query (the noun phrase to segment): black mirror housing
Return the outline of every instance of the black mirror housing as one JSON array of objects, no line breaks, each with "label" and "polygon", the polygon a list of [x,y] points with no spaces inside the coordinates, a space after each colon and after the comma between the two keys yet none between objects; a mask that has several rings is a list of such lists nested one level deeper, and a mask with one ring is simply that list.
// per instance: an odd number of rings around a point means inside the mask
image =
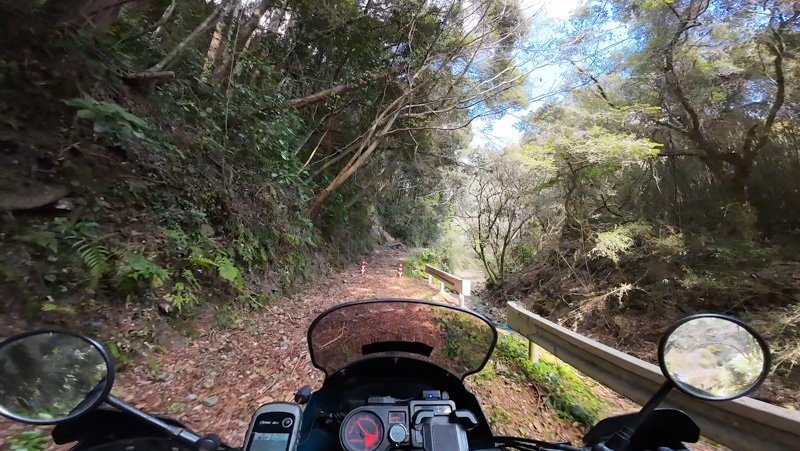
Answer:
[{"label": "black mirror housing", "polygon": [[113,361],[105,348],[96,341],[84,336],[70,332],[53,330],[41,330],[14,336],[0,343],[0,414],[12,420],[24,423],[41,425],[62,423],[79,417],[95,408],[109,397],[115,375]]}]

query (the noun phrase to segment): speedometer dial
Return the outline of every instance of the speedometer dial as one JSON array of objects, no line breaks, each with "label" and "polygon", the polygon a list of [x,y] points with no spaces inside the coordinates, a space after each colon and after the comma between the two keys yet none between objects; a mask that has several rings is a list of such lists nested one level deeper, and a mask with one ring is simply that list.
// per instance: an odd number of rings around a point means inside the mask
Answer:
[{"label": "speedometer dial", "polygon": [[382,441],[383,435],[383,426],[379,417],[371,412],[363,411],[349,415],[343,425],[341,432],[342,445],[349,451],[372,451],[376,449]]}]

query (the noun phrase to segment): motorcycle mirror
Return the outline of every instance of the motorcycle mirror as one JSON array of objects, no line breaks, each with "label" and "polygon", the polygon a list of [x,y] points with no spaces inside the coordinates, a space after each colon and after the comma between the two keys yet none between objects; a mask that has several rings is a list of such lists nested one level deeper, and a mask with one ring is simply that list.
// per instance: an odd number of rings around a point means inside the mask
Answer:
[{"label": "motorcycle mirror", "polygon": [[724,401],[744,396],[756,389],[767,377],[770,367],[770,353],[764,340],[751,328],[739,320],[722,315],[712,314],[701,314],[682,319],[667,330],[660,341],[658,353],[660,367],[667,380],[643,407],[630,425],[620,428],[605,444],[605,448],[614,451],[623,451],[627,449],[632,438],[674,387],[693,397],[711,401]]},{"label": "motorcycle mirror", "polygon": [[56,424],[76,418],[96,407],[108,397],[114,378],[114,366],[106,350],[97,342],[84,336],[58,331],[37,331],[12,337],[0,343],[0,414],[12,420],[32,424]]},{"label": "motorcycle mirror", "polygon": [[767,377],[770,367],[770,353],[765,341],[750,327],[738,320],[726,316],[710,314],[703,314],[685,318],[671,327],[661,339],[658,355],[662,372],[678,389],[691,396],[710,401],[723,401],[745,396],[757,388]]}]

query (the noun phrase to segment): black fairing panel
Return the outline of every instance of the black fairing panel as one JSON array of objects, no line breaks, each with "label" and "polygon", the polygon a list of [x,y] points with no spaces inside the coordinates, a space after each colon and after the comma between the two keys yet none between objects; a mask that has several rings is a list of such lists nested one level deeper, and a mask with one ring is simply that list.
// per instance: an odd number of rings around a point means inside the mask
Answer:
[{"label": "black fairing panel", "polygon": [[[653,411],[647,421],[642,424],[631,439],[630,449],[654,449],[665,446],[674,449],[683,449],[682,443],[693,443],[698,441],[700,436],[700,429],[690,417],[681,410],[664,408]],[[591,445],[605,440],[623,427],[628,426],[636,419],[639,413],[632,413],[607,418],[597,423],[583,438],[585,444]]]},{"label": "black fairing panel", "polygon": [[[467,433],[471,448],[477,449],[493,447],[492,433],[476,397],[466,389],[460,379],[447,371],[433,364],[412,358],[392,357],[377,357],[359,361],[338,372],[327,377],[321,389],[313,394],[305,410],[300,435],[300,450],[333,449],[340,449],[338,437],[340,423],[345,414],[358,407],[365,406],[370,396],[390,396],[397,399],[408,400],[420,399],[423,390],[435,390],[446,391],[459,409],[469,410],[478,418],[479,426]],[[325,417],[334,418],[328,420],[326,425]]]}]

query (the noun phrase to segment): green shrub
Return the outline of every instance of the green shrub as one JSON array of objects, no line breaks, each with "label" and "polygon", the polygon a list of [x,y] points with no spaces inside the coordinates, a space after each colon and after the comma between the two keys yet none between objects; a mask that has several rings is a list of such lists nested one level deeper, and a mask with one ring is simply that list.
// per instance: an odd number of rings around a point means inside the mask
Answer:
[{"label": "green shrub", "polygon": [[494,380],[496,376],[495,368],[494,367],[494,363],[490,360],[481,371],[476,374],[471,376],[470,380],[481,385],[485,385],[486,382]]},{"label": "green shrub", "polygon": [[55,228],[63,240],[71,246],[69,252],[73,252],[82,263],[88,272],[91,287],[95,287],[100,279],[109,271],[110,267],[109,259],[110,253],[106,246],[102,244],[105,237],[99,236],[99,225],[95,222],[81,222],[72,223],[66,218],[60,217],[54,219]]},{"label": "green shrub", "polygon": [[48,437],[41,437],[41,430],[33,430],[19,433],[9,438],[8,444],[9,448],[9,451],[42,451],[48,448],[48,447],[52,440]]},{"label": "green shrub", "polygon": [[426,248],[422,250],[420,254],[409,258],[403,261],[404,274],[411,277],[427,279],[428,275],[425,271],[425,265],[428,264],[444,271],[450,271],[447,261],[447,252],[441,249]]},{"label": "green shrub", "polygon": [[595,247],[590,251],[589,255],[596,258],[601,257],[608,258],[614,262],[618,263],[622,255],[630,254],[637,238],[651,235],[652,227],[648,224],[637,222],[614,226],[612,230],[604,232],[599,232],[596,236],[596,240]]},{"label": "green shrub", "polygon": [[135,291],[140,288],[141,282],[147,282],[151,286],[155,288],[161,287],[170,275],[167,269],[161,267],[150,260],[138,251],[123,251],[119,262],[116,269],[116,274],[119,288],[126,292],[130,292]]},{"label": "green shrub", "polygon": [[145,121],[119,105],[109,102],[96,100],[88,96],[81,97],[65,102],[69,105],[78,108],[77,116],[93,122],[93,129],[95,133],[105,136],[115,143],[120,142],[128,143],[146,138],[144,132],[149,128]]},{"label": "green shrub", "polygon": [[172,293],[164,296],[164,299],[171,303],[173,307],[180,311],[187,307],[190,307],[198,303],[198,299],[189,287],[187,287],[182,283],[178,281],[173,288]]}]

